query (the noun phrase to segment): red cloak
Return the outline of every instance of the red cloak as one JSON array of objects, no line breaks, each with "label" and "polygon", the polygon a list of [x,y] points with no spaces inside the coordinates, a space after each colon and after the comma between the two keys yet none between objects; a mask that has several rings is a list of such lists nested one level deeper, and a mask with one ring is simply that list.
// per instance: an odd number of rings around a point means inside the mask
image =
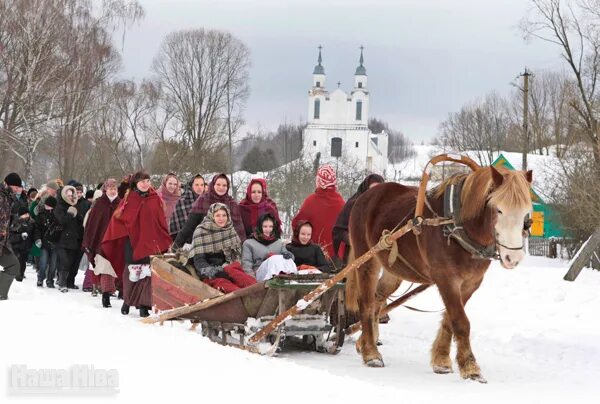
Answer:
[{"label": "red cloak", "polygon": [[112,265],[117,275],[121,278],[125,264],[124,257],[125,241],[129,238],[133,252],[133,260],[138,261],[148,256],[162,253],[168,250],[172,242],[168,230],[161,199],[154,189],[150,189],[146,197],[134,190],[130,190],[121,202],[112,218],[102,241],[102,250]]},{"label": "red cloak", "polygon": [[86,253],[90,262],[93,263],[95,255],[99,253],[101,254],[101,245],[103,238],[112,216],[120,201],[118,196],[111,202],[105,192],[103,195],[94,202],[92,207],[89,212],[89,216],[85,227],[83,240],[82,243],[82,248]]},{"label": "red cloak", "polygon": [[330,187],[325,189],[317,188],[315,192],[307,197],[300,208],[300,209],[292,221],[292,228],[296,228],[298,221],[303,220],[309,221],[312,225],[312,240],[326,249],[329,257],[334,257],[334,252],[332,238],[332,230],[339,214],[345,205],[345,201],[337,191],[335,187]]}]

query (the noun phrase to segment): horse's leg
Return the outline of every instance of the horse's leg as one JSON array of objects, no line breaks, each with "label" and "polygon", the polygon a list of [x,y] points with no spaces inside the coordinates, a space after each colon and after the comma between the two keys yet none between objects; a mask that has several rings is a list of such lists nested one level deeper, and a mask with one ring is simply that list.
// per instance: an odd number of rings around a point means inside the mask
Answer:
[{"label": "horse's leg", "polygon": [[470,345],[470,323],[464,309],[463,300],[463,292],[470,297],[478,285],[469,285],[455,279],[436,279],[436,283],[446,307],[446,311],[449,318],[452,330],[457,346],[457,352],[456,359],[462,378],[469,379],[485,382]]},{"label": "horse's leg", "polygon": [[447,311],[446,311],[443,316],[436,338],[432,346],[431,353],[431,365],[435,373],[444,374],[452,372],[452,362],[450,357],[450,353],[452,336],[452,328]]},{"label": "horse's leg", "polygon": [[[387,306],[387,301],[388,297],[394,293],[399,287],[402,281],[402,280],[388,271],[384,269],[383,276],[379,280],[376,293],[376,303],[378,308],[376,314],[377,323],[379,323],[380,318],[382,317],[382,313],[383,309]],[[377,326],[377,341],[379,338],[378,332],[379,328]]]},{"label": "horse's leg", "polygon": [[382,356],[378,351],[376,345],[378,318],[375,317],[378,312],[375,295],[377,289],[380,266],[375,260],[371,260],[370,262],[366,263],[364,268],[358,270],[359,283],[360,287],[359,304],[360,317],[362,325],[362,332],[360,337],[357,342],[357,350],[361,353],[364,363],[370,367],[384,367]]}]

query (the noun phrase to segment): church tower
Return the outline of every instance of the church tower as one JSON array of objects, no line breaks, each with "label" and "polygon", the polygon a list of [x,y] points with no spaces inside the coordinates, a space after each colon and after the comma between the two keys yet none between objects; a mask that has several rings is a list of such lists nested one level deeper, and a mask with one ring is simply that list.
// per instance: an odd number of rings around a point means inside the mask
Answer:
[{"label": "church tower", "polygon": [[322,46],[319,46],[318,63],[315,67],[313,71],[313,88],[325,88],[325,73],[324,68],[322,65],[322,56],[321,54]]},{"label": "church tower", "polygon": [[361,46],[360,51],[359,66],[356,68],[354,78],[354,87],[351,93],[352,101],[354,108],[353,114],[355,123],[362,125],[367,125],[369,117],[368,115],[369,107],[369,94],[367,90],[367,77],[366,68],[364,67],[363,46]]},{"label": "church tower", "polygon": [[313,73],[313,82],[311,90],[309,92],[309,105],[308,112],[309,110],[308,120],[312,123],[318,123],[323,120],[324,110],[324,103],[328,95],[328,93],[325,88],[325,83],[326,77],[324,68],[322,64],[322,46],[319,46],[318,63],[314,68]]}]

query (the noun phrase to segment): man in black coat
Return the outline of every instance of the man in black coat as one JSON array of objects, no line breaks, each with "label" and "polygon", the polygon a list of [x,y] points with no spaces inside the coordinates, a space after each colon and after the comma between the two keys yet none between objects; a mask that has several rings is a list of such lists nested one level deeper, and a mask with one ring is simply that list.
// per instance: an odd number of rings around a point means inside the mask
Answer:
[{"label": "man in black coat", "polygon": [[54,211],[57,221],[63,228],[60,238],[56,244],[56,252],[58,257],[59,285],[60,292],[66,292],[70,289],[79,289],[74,283],[82,253],[81,252],[81,242],[83,235],[83,217],[77,209],[77,196],[76,189],[72,186],[67,185],[63,187],[60,193],[60,198]]},{"label": "man in black coat", "polygon": [[9,290],[15,277],[19,272],[19,264],[18,260],[13,253],[9,241],[9,231],[12,220],[14,216],[12,211],[16,200],[15,194],[22,192],[22,182],[20,177],[15,173],[11,173],[4,178],[4,183],[0,184],[0,301],[7,299]]}]

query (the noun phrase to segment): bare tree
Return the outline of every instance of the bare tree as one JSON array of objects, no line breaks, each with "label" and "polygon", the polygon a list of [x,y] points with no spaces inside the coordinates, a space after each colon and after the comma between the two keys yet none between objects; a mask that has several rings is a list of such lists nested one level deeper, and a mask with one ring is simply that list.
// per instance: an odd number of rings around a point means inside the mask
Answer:
[{"label": "bare tree", "polygon": [[167,36],[153,62],[153,70],[162,86],[164,102],[173,113],[173,130],[179,141],[188,146],[202,168],[206,167],[208,154],[222,148],[227,142],[224,133],[234,135],[241,121],[241,113],[248,91],[249,51],[243,43],[229,33],[215,30],[194,29],[174,32]]},{"label": "bare tree", "polygon": [[25,176],[31,180],[36,155],[42,142],[52,139],[59,145],[56,158],[60,174],[66,177],[72,177],[78,168],[76,162],[81,140],[85,135],[85,128],[94,112],[90,107],[99,86],[105,83],[118,66],[118,56],[111,43],[110,31],[137,19],[143,15],[143,11],[135,0],[105,0],[101,8],[96,8],[96,4],[86,0],[0,0],[0,169],[4,168],[11,154],[21,161]]},{"label": "bare tree", "polygon": [[507,105],[505,100],[495,93],[489,93],[483,101],[477,101],[462,108],[459,112],[450,114],[447,120],[440,124],[440,141],[449,149],[457,152],[474,151],[481,165],[488,165],[492,163],[497,153],[504,148],[509,121],[507,113]]},{"label": "bare tree", "polygon": [[569,67],[577,89],[578,97],[570,101],[571,106],[576,112],[588,141],[592,147],[596,174],[600,178],[600,159],[599,96],[597,90],[597,81],[600,70],[600,16],[598,0],[584,0],[562,4],[560,0],[532,0],[533,8],[532,12],[521,21],[521,28],[526,38],[534,37],[557,45],[562,51],[561,55]]}]

